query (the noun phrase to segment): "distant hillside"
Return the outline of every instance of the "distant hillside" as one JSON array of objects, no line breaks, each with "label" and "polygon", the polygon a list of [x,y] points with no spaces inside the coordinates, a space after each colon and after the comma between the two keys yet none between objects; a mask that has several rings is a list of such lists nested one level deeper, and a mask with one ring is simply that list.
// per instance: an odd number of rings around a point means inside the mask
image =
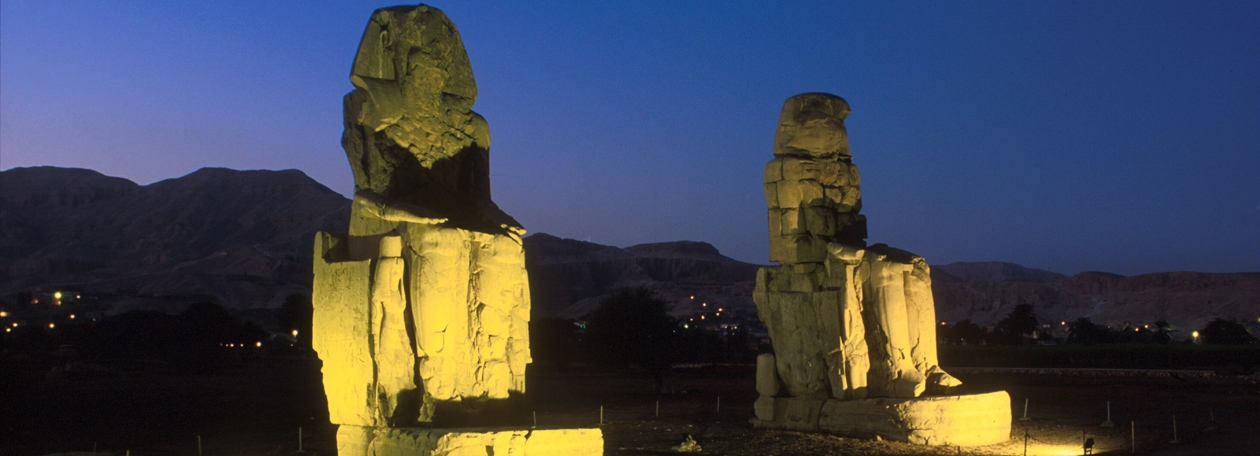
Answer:
[{"label": "distant hillside", "polygon": [[686,241],[645,244],[622,248],[557,237],[540,232],[524,239],[535,318],[555,316],[571,318],[580,317],[594,308],[602,297],[620,287],[644,285],[653,287],[664,297],[674,303],[674,313],[678,315],[690,314],[701,310],[704,305],[725,308],[745,316],[755,316],[751,295],[758,265],[741,262],[724,256],[709,243]]},{"label": "distant hillside", "polygon": [[[349,200],[297,171],[240,171],[207,167],[185,176],[145,185],[83,169],[36,167],[0,171],[0,296],[52,285],[114,296],[118,310],[134,307],[171,308],[172,303],[211,299],[233,309],[275,308],[289,293],[310,292],[312,237],[317,230],[344,232],[348,226]],[[1070,277],[1009,263],[989,262],[932,265],[933,288],[939,320],[969,319],[982,324],[994,324],[1019,303],[1031,303],[1044,322],[1072,320],[1084,316],[1102,324],[1149,323],[1162,318],[1181,328],[1196,329],[1217,316],[1255,322],[1260,315],[1260,273],[1215,274],[1190,272],[1168,272],[1127,277],[1101,272],[1084,272]],[[651,285],[675,306],[676,315],[687,315],[719,307],[739,318],[756,317],[751,295],[757,265],[726,258],[710,244],[690,241],[655,243],[621,248],[539,234],[524,238],[535,318],[552,316],[579,317],[593,309],[601,298],[621,286]]]},{"label": "distant hillside", "polygon": [[1007,263],[955,263],[932,267],[933,289],[938,319],[949,321],[968,319],[981,324],[993,324],[1005,317],[1017,304],[1031,304],[1043,323],[1071,321],[1084,316],[1099,324],[1150,324],[1157,320],[1166,320],[1176,327],[1188,331],[1201,328],[1210,320],[1220,317],[1255,322],[1260,315],[1260,273],[1217,273],[1173,272],[1146,274],[1129,277],[1103,272],[1085,272],[1069,277]]},{"label": "distant hillside", "polygon": [[1037,282],[1050,282],[1065,278],[1062,274],[1037,269],[1027,268],[1013,263],[997,262],[957,262],[933,267],[934,271],[939,270],[947,273],[951,276],[963,281],[976,282],[985,282],[994,283],[1008,281]]},{"label": "distant hillside", "polygon": [[0,173],[0,294],[44,286],[71,286],[95,292],[143,296],[204,296],[231,307],[263,307],[277,305],[286,294],[309,289],[313,233],[319,230],[345,231],[348,221],[348,200],[296,170],[272,171],[240,171],[206,167],[185,176],[141,186],[122,178],[108,177],[91,170],[45,167],[11,169]]},{"label": "distant hillside", "polygon": [[[275,308],[289,293],[310,292],[313,233],[320,230],[342,232],[348,227],[349,200],[297,171],[241,171],[211,168],[144,186],[86,169],[38,167],[12,169],[0,173],[0,295],[58,286],[113,296],[120,310],[139,307],[175,310],[171,303],[210,299],[232,309]],[[752,315],[751,288],[757,266],[727,258],[707,243],[686,241],[639,245],[624,249],[536,234],[525,239],[536,316],[582,316],[603,296],[621,286],[652,285],[668,298],[679,302],[676,312],[683,313],[706,302]]]}]

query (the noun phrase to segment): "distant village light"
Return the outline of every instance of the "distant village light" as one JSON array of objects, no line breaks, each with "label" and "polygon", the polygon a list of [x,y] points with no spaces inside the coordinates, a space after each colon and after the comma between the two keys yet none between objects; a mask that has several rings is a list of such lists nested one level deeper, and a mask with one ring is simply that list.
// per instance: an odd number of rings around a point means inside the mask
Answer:
[{"label": "distant village light", "polygon": [[6,311],[0,311],[0,317],[8,317],[8,312]]},{"label": "distant village light", "polygon": [[257,341],[255,345],[255,347],[261,347],[261,341]]},{"label": "distant village light", "polygon": [[70,314],[69,317],[69,319],[75,319],[75,315],[74,314]]},{"label": "distant village light", "polygon": [[55,328],[55,324],[50,322],[48,325],[49,328],[51,329]]},{"label": "distant village light", "polygon": [[297,329],[293,329],[295,330],[292,330],[292,335],[295,339],[298,335],[299,331]]},{"label": "distant village light", "polygon": [[58,300],[62,299],[63,294],[59,291],[58,291],[54,293],[54,299]]}]

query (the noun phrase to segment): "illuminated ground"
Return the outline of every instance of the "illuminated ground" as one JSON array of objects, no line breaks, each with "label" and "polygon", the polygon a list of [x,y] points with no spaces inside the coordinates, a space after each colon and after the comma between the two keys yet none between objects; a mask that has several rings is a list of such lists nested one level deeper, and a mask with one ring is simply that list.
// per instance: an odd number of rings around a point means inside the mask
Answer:
[{"label": "illuminated ground", "polygon": [[[124,376],[72,382],[47,377],[47,363],[7,361],[0,367],[0,454],[40,454],[91,450],[94,443],[103,451],[132,450],[132,454],[196,454],[196,437],[201,434],[205,455],[291,455],[297,448],[297,427],[304,427],[306,454],[332,455],[334,427],[328,425],[315,364],[308,360],[245,361],[216,376],[173,376],[134,370]],[[1246,454],[1260,446],[1260,387],[1256,376],[1207,379],[1051,376],[1017,374],[959,374],[971,389],[982,392],[1005,386],[1021,413],[1023,398],[1030,398],[1032,421],[1016,421],[1012,440],[1005,445],[961,449],[963,454],[1023,454],[1023,431],[1030,434],[1029,454],[1079,454],[1081,430],[1096,440],[1097,453],[1129,454],[1129,421],[1136,421],[1139,454]],[[598,426],[600,405],[604,405],[607,455],[666,454],[688,434],[694,435],[708,455],[794,455],[959,454],[959,448],[927,447],[777,431],[754,431],[748,424],[753,396],[752,368],[688,369],[667,382],[672,393],[662,396],[661,416],[656,418],[652,380],[643,376],[595,373],[578,369],[562,372],[539,370],[531,373],[531,393],[541,426]],[[1112,400],[1114,428],[1097,427],[1105,418],[1105,400]],[[1171,445],[1173,413],[1178,420],[1181,445]],[[1211,408],[1219,430],[1207,433]]]}]

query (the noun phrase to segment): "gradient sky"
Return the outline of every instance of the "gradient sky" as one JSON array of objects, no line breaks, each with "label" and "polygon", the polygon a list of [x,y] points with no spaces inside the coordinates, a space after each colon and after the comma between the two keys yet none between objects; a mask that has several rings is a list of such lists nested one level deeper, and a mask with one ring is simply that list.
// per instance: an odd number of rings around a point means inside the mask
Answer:
[{"label": "gradient sky", "polygon": [[[766,217],[761,182],[782,101],[797,93],[819,91],[845,96],[854,109],[847,122],[856,165],[860,166],[871,240],[911,250],[935,263],[1000,260],[1070,274],[1091,269],[1130,274],[1178,270],[1215,272],[1260,271],[1260,2],[1161,1],[823,2],[449,2],[435,4],[456,22],[470,55],[481,95],[475,107],[492,125],[492,183],[495,201],[532,231],[620,246],[683,239],[709,242],[734,259],[767,263]],[[154,2],[4,0],[0,5],[0,168],[43,165],[89,168],[145,184],[212,166],[242,169],[298,169],[345,195],[354,184],[340,143],[342,103],[355,50],[372,10],[385,4],[362,2]]]}]

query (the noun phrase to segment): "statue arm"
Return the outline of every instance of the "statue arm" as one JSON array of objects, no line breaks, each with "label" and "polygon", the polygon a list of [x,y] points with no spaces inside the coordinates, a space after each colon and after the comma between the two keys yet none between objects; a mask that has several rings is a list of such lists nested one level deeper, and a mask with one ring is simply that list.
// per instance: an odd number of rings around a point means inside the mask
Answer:
[{"label": "statue arm", "polygon": [[357,190],[354,196],[353,209],[356,213],[393,222],[407,222],[425,224],[438,224],[446,222],[448,218],[444,217],[432,210],[416,205],[388,200],[388,199],[370,190]]},{"label": "statue arm", "polygon": [[483,207],[481,211],[481,215],[483,219],[494,223],[503,229],[518,236],[523,236],[526,232],[522,225],[512,217],[504,212],[492,203]]}]

